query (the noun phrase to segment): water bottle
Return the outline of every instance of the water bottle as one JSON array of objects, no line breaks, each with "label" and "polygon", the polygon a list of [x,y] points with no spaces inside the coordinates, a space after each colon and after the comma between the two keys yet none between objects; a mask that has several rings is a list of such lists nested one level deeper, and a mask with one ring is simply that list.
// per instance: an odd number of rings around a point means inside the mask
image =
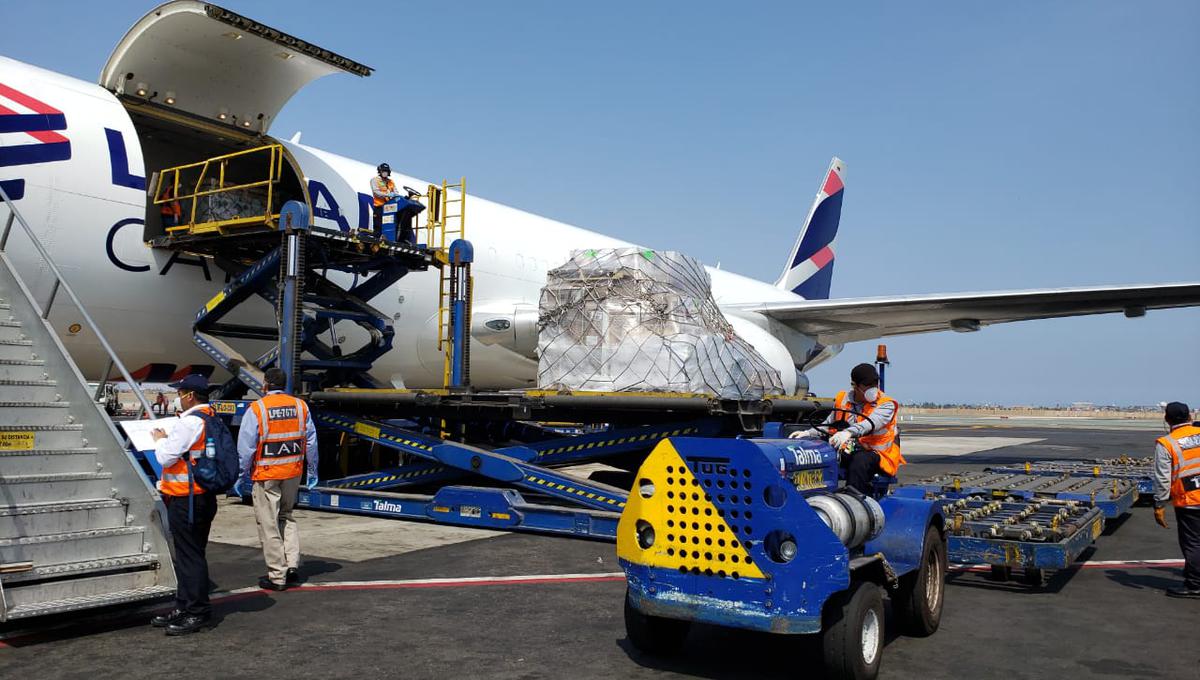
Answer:
[{"label": "water bottle", "polygon": [[214,440],[210,437],[206,437],[205,450],[205,457],[211,459],[215,458],[215,445]]}]

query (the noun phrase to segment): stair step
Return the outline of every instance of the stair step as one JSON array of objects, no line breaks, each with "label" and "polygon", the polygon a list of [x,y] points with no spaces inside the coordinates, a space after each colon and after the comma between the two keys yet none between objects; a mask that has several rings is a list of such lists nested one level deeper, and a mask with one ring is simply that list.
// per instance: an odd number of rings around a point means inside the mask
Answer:
[{"label": "stair step", "polygon": [[167,597],[175,593],[174,586],[158,585],[155,578],[158,570],[143,571],[73,580],[5,589],[11,605],[6,615],[9,620]]},{"label": "stair step", "polygon": [[0,449],[53,448],[64,448],[77,447],[86,445],[83,435],[83,424],[74,424],[42,425],[16,425],[4,424],[0,425]]},{"label": "stair step", "polygon": [[23,335],[22,326],[21,322],[6,320],[0,320],[0,339],[9,340],[19,340],[28,339]]},{"label": "stair step", "polygon": [[158,564],[159,560],[158,555],[151,553],[139,553],[105,558],[43,565],[24,571],[0,575],[0,579],[7,589],[9,584],[53,578],[61,578],[89,574],[150,567]]},{"label": "stair step", "polygon": [[67,448],[85,446],[87,441],[83,436],[83,424],[41,425],[0,425],[0,448],[14,449],[19,448]]},{"label": "stair step", "polygon": [[79,499],[92,499],[109,498],[113,496],[112,483],[112,472],[82,472],[80,473],[67,473],[28,475],[12,475],[0,477],[0,488],[4,489],[0,497],[0,504],[9,507],[32,503],[56,503]]},{"label": "stair step", "polygon": [[0,477],[12,475],[32,475],[77,472],[86,472],[99,471],[97,454],[98,449],[94,447],[70,447],[54,449],[24,449],[0,450]]},{"label": "stair step", "polygon": [[47,425],[70,424],[74,420],[69,410],[71,406],[70,402],[61,401],[57,402],[11,401],[9,402],[0,402],[0,422],[12,425]]},{"label": "stair step", "polygon": [[0,539],[12,539],[28,536],[75,532],[94,529],[124,527],[127,521],[127,509],[120,499],[102,498],[89,500],[74,500],[56,503],[30,503],[0,507]]},{"label": "stair step", "polygon": [[148,552],[143,541],[144,527],[135,526],[98,529],[23,537],[0,540],[0,563],[33,562],[35,567],[51,564],[102,559],[125,555]]},{"label": "stair step", "polygon": [[20,340],[0,339],[0,359],[34,359],[33,344],[30,340]]},{"label": "stair step", "polygon": [[0,377],[0,402],[62,402],[62,396],[56,381],[45,379],[13,379]]},{"label": "stair step", "polygon": [[38,359],[8,359],[0,358],[0,378],[7,379],[27,379],[38,380],[47,379],[44,360]]}]

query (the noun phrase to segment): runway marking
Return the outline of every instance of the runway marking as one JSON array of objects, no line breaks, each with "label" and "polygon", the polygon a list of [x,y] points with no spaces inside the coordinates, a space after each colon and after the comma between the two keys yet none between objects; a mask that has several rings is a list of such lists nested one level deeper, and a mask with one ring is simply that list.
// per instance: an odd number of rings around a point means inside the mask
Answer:
[{"label": "runway marking", "polygon": [[[1105,568],[1128,569],[1147,568],[1180,567],[1184,566],[1184,559],[1157,559],[1153,560],[1107,560],[1091,561],[1070,565],[1066,570],[1077,569]],[[992,565],[982,564],[950,564],[949,570],[955,572],[976,572],[989,571]]]},{"label": "runway marking", "polygon": [[299,591],[319,591],[342,590],[426,588],[444,588],[520,584],[524,585],[581,582],[611,582],[625,579],[624,572],[608,572],[610,573],[542,575],[524,575],[492,577],[440,578],[425,579],[366,581],[348,581],[306,584],[288,589]]},{"label": "runway marking", "polygon": [[901,436],[901,445],[905,457],[930,457],[963,456],[990,450],[1023,445],[1045,441],[1041,438],[989,436],[970,437],[937,435],[933,436],[923,436],[919,435]]}]

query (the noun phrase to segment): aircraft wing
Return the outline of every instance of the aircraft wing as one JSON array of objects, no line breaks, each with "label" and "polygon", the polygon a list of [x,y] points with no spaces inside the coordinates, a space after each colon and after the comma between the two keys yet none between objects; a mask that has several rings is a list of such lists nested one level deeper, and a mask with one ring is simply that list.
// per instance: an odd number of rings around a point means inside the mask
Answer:
[{"label": "aircraft wing", "polygon": [[1039,319],[1120,312],[1129,317],[1142,316],[1147,310],[1195,306],[1200,305],[1200,282],[1182,283],[943,294],[721,305],[733,311],[755,312],[775,320],[828,345],[892,336],[948,330],[970,332],[992,324]]}]

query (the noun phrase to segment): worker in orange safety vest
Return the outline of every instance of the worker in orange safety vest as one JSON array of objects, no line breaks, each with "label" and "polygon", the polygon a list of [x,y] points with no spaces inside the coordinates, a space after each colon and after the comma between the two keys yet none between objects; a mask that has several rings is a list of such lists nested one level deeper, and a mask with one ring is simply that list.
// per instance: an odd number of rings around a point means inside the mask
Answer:
[{"label": "worker in orange safety vest", "polygon": [[[851,370],[851,391],[838,392],[835,399],[835,408],[824,421],[824,429],[833,433],[829,440],[831,445],[839,451],[850,450],[851,439],[856,439],[859,445],[846,462],[846,485],[870,496],[873,491],[872,480],[879,473],[895,476],[900,466],[906,462],[901,454],[898,438],[898,403],[879,389],[879,376],[875,367],[864,362]],[[821,434],[820,430],[809,429],[791,433],[791,438],[811,438]],[[849,424],[844,428],[833,427],[837,421],[845,421]]]},{"label": "worker in orange safety vest", "polygon": [[252,499],[268,574],[259,578],[259,586],[265,589],[280,591],[299,583],[300,544],[297,524],[293,516],[293,510],[303,478],[307,472],[306,488],[316,486],[318,459],[316,430],[307,403],[284,392],[287,387],[287,375],[282,369],[273,368],[264,372],[265,395],[247,408],[240,425],[238,448],[243,480],[252,480]]},{"label": "worker in orange safety vest", "polygon": [[217,511],[217,495],[201,488],[189,472],[190,461],[205,454],[206,440],[206,423],[198,414],[216,415],[208,403],[209,384],[205,376],[193,374],[170,386],[178,391],[180,403],[184,409],[173,422],[170,433],[161,428],[155,428],[150,432],[156,443],[154,455],[162,470],[158,486],[167,508],[168,522],[174,548],[174,565],[177,581],[176,603],[173,612],[152,618],[152,626],[165,628],[167,636],[182,635],[200,630],[210,622],[209,578],[206,550],[211,525]]},{"label": "worker in orange safety vest", "polygon": [[163,228],[165,229],[177,226],[181,223],[182,211],[180,202],[173,199],[175,198],[173,189],[171,185],[167,184],[164,189],[159,201],[165,201],[160,204],[160,211]]},{"label": "worker in orange safety vest", "polygon": [[1174,506],[1179,542],[1185,561],[1183,587],[1166,589],[1169,597],[1200,599],[1200,427],[1192,420],[1189,406],[1180,402],[1172,402],[1165,405],[1164,420],[1169,433],[1157,439],[1153,471],[1155,506],[1154,513],[1156,522],[1164,528],[1169,528],[1165,515],[1165,506],[1169,500]]}]

